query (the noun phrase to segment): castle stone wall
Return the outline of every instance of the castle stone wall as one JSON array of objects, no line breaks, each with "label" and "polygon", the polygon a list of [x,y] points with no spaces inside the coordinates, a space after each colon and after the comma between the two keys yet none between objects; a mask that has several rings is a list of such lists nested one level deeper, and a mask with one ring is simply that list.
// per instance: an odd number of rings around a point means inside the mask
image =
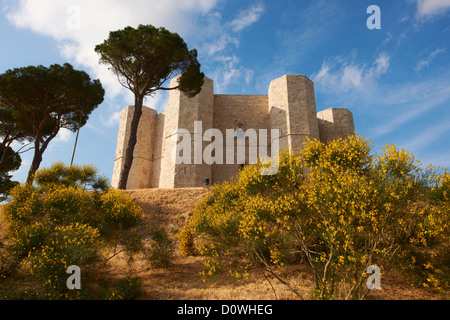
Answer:
[{"label": "castle stone wall", "polygon": [[151,180],[150,182],[151,188],[160,188],[160,181],[163,170],[162,171],[163,160],[163,156],[164,134],[164,129],[166,114],[162,113],[157,116],[155,120],[155,126],[153,146],[151,149],[153,150],[152,159],[153,157],[153,164]]},{"label": "castle stone wall", "polygon": [[269,90],[269,109],[271,128],[280,128],[280,147],[285,148],[292,152],[301,150],[303,144],[307,138],[314,139],[319,137],[319,131],[316,113],[314,86],[311,80],[302,75],[286,75],[271,82]]},{"label": "castle stone wall", "polygon": [[[161,146],[160,165],[159,188],[174,188],[175,166],[174,158],[176,145],[176,132],[178,128],[178,120],[180,116],[179,111],[180,113],[179,104],[180,106],[181,93],[178,89],[170,92],[168,104],[168,109],[162,114],[164,115],[163,122],[163,127],[159,129],[162,130],[160,140]],[[171,86],[176,86],[177,77],[171,81]]]},{"label": "castle stone wall", "polygon": [[342,108],[331,108],[326,110],[325,110],[318,113],[317,116],[319,123],[320,135],[320,139],[323,143],[327,143],[335,139],[340,137],[345,138],[351,135],[355,134],[355,127],[354,122],[353,115],[348,109]]},{"label": "castle stone wall", "polygon": [[[151,188],[151,183],[152,169],[153,165],[152,160],[152,149],[147,146],[153,146],[155,125],[156,111],[147,107],[143,106],[141,119],[138,127],[137,140],[133,155],[133,165],[130,171],[126,189],[136,189]],[[131,123],[134,111],[134,106],[129,106],[122,111],[118,137],[118,142],[116,150],[116,157],[112,185],[117,186],[119,182],[119,175],[124,162],[125,151],[127,147],[127,142],[130,135]]]},{"label": "castle stone wall", "polygon": [[[236,130],[237,125],[243,125],[245,132],[249,129],[254,129],[258,134],[260,129],[267,129],[270,127],[269,118],[267,111],[268,97],[261,95],[214,95],[214,127],[222,132],[224,149],[223,160],[223,165],[213,164],[213,183],[222,182],[236,176],[243,165],[238,162],[238,158],[237,138],[227,139],[227,130]],[[247,138],[245,140],[245,165],[251,162],[249,155],[250,148],[259,148],[259,138],[256,143]],[[231,151],[234,155],[233,164],[227,164],[226,153]],[[264,145],[271,145],[269,141]]]},{"label": "castle stone wall", "polygon": [[[265,155],[271,156],[271,128],[280,130],[280,148],[286,147],[292,152],[300,152],[305,139],[319,139],[326,143],[340,137],[345,137],[355,133],[353,115],[349,110],[342,108],[332,108],[317,113],[315,101],[314,83],[304,75],[285,75],[271,82],[267,95],[215,95],[213,80],[206,78],[201,92],[195,97],[189,98],[178,90],[170,91],[168,107],[164,113],[157,114],[155,110],[144,107],[138,131],[138,141],[135,149],[133,163],[126,189],[202,187],[208,181],[212,184],[236,178],[241,166],[252,163],[248,151],[263,149]],[[121,114],[112,182],[112,187],[117,187],[120,172],[122,168],[134,107],[130,106],[124,109]],[[206,147],[211,148],[211,141],[203,141],[205,131],[213,128],[221,131],[223,140],[223,164],[207,164],[203,162],[196,164],[194,156],[196,146],[202,155]],[[187,130],[191,136],[191,163],[175,164],[175,157],[179,130]],[[253,129],[259,137],[253,142],[248,137],[240,138],[235,136],[235,130],[239,124],[248,133]],[[238,161],[238,142],[245,141],[245,159],[241,159],[242,163]],[[227,164],[226,149],[234,151],[233,164]],[[263,141],[259,135],[260,128],[267,130],[267,141]],[[202,130],[196,135],[194,123],[201,120]],[[178,76],[171,80],[171,88],[178,84]],[[233,131],[233,135],[227,139],[227,130]]]},{"label": "castle stone wall", "polygon": [[[213,116],[214,96],[213,81],[206,77],[201,91],[197,96],[190,98],[183,94],[180,95],[179,105],[175,107],[179,109],[178,125],[177,129],[183,129],[189,131],[191,138],[191,164],[182,164],[176,165],[175,169],[174,186],[177,188],[194,187],[204,185],[207,178],[210,182],[212,178],[212,167],[203,163],[199,163],[202,159],[195,159],[195,148],[199,148],[199,152],[203,157],[203,151],[207,144],[203,139],[204,132],[208,129],[212,128],[213,124]],[[196,121],[202,122],[201,128],[201,132],[195,132],[194,126]]]}]

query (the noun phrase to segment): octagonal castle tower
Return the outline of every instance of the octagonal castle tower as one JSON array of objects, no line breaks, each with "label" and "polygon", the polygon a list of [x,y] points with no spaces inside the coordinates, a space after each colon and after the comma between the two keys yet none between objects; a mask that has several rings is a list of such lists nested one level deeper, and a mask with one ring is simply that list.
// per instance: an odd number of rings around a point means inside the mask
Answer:
[{"label": "octagonal castle tower", "polygon": [[[299,152],[307,139],[318,139],[325,143],[341,137],[345,138],[355,133],[353,114],[346,108],[332,108],[317,113],[316,109],[314,83],[304,75],[286,75],[271,82],[267,95],[222,95],[214,94],[213,81],[206,77],[201,92],[193,98],[189,98],[178,90],[170,91],[168,107],[165,112],[157,114],[156,110],[144,107],[138,130],[137,142],[134,153],[133,162],[126,189],[199,187],[235,178],[244,163],[236,159],[237,155],[236,134],[230,139],[227,135],[232,129],[234,134],[239,130],[247,131],[253,129],[259,134],[263,128],[268,131],[267,138],[260,135],[257,139],[246,139],[245,164],[249,163],[249,148],[265,149],[270,157],[272,144],[271,129],[279,129],[279,148],[287,148],[292,152]],[[112,187],[117,187],[124,160],[126,145],[128,141],[134,106],[130,106],[122,110],[120,122],[112,183]],[[195,158],[195,151],[202,153],[212,141],[204,138],[204,133],[210,129],[217,129],[223,134],[223,148],[234,151],[235,161],[228,161],[223,151],[224,160],[209,164]],[[177,146],[177,137],[180,130],[190,134],[191,156],[192,162],[177,164],[174,157]],[[178,77],[171,80],[171,88],[177,85]]]}]

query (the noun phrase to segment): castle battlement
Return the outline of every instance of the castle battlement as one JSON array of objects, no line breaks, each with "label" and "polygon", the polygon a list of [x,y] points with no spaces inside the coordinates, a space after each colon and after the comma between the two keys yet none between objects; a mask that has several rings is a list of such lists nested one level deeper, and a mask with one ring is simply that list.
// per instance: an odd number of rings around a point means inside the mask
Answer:
[{"label": "castle battlement", "polygon": [[[231,164],[226,161],[210,164],[195,162],[176,164],[173,156],[177,147],[177,133],[181,129],[190,133],[192,138],[192,148],[202,148],[201,152],[212,142],[203,140],[203,134],[209,129],[218,129],[225,137],[228,129],[246,131],[252,129],[256,131],[279,129],[279,146],[293,152],[299,152],[307,139],[318,139],[326,143],[340,137],[346,137],[355,133],[353,114],[346,108],[332,108],[317,113],[316,109],[314,83],[304,75],[286,75],[271,82],[267,95],[215,95],[213,81],[206,77],[201,92],[193,98],[189,98],[178,90],[170,91],[167,111],[157,115],[156,110],[144,107],[138,129],[138,138],[134,153],[133,163],[126,189],[203,187],[206,182],[212,184],[235,178],[242,167],[238,160]],[[120,173],[124,160],[124,155],[129,135],[134,106],[130,106],[122,110],[120,122],[112,183],[112,187],[117,187]],[[268,149],[266,154],[270,155],[272,140],[270,133],[265,141],[258,139],[254,147]],[[234,143],[225,141],[224,147],[238,148]],[[201,122],[202,133],[195,129],[195,122]],[[171,80],[171,87],[176,86],[177,77]],[[246,156],[246,164],[249,156],[247,147]]]}]

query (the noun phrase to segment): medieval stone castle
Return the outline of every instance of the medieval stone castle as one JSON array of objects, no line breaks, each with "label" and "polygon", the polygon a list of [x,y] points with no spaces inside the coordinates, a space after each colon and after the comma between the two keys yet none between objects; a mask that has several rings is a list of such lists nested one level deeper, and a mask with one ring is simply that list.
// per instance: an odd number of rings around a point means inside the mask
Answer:
[{"label": "medieval stone castle", "polygon": [[[257,133],[261,129],[279,129],[279,146],[293,152],[299,152],[307,138],[320,140],[325,143],[340,137],[347,137],[355,132],[352,112],[344,108],[331,108],[317,113],[316,109],[314,83],[304,75],[286,75],[271,82],[267,95],[222,95],[214,94],[213,81],[206,78],[200,94],[190,99],[178,90],[170,91],[168,109],[159,115],[156,110],[144,107],[138,130],[138,140],[134,153],[133,164],[126,189],[162,188],[176,188],[199,187],[224,181],[236,177],[243,164],[236,161],[231,164],[225,161],[221,164],[207,164],[203,162],[199,164],[176,163],[173,156],[177,146],[177,141],[174,137],[179,129],[188,130],[192,135],[192,146],[199,133],[194,128],[194,123],[201,120],[203,132],[212,128],[220,130],[225,137],[227,129],[242,130],[254,129]],[[112,187],[117,187],[120,171],[123,165],[124,157],[134,106],[129,106],[122,111],[119,130],[112,183]],[[269,134],[266,141],[257,140],[257,148],[266,148],[270,155],[272,138]],[[227,140],[223,147],[237,148],[234,141]],[[200,138],[203,143],[200,147],[205,148],[209,143]],[[176,86],[177,77],[171,81],[171,87]]]}]

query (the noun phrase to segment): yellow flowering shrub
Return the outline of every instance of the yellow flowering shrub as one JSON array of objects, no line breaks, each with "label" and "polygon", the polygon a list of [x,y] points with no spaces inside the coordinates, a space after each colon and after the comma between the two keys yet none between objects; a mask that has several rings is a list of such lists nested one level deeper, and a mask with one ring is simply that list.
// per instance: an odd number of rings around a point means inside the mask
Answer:
[{"label": "yellow flowering shrub", "polygon": [[[279,170],[276,175],[266,176],[260,174],[261,164],[247,167],[241,171],[237,182],[228,182],[214,186],[211,193],[197,205],[188,224],[182,232],[181,245],[185,253],[197,252],[211,257],[206,267],[214,266],[214,271],[221,268],[233,275],[253,265],[277,277],[276,268],[298,261],[298,252],[306,260],[315,278],[316,284],[313,297],[323,299],[362,299],[367,292],[365,270],[371,265],[382,265],[385,258],[399,257],[418,244],[423,245],[426,238],[433,238],[433,250],[448,250],[448,193],[441,189],[448,181],[448,176],[431,174],[431,169],[422,169],[421,165],[411,154],[388,145],[379,155],[372,154],[370,141],[359,136],[351,136],[347,139],[338,139],[326,145],[316,140],[307,142],[299,155],[281,152],[279,162]],[[435,201],[427,201],[433,187]],[[437,283],[436,273],[429,282]],[[297,289],[289,287],[296,295]],[[213,273],[205,270],[204,274]]]},{"label": "yellow flowering shrub", "polygon": [[69,187],[74,187],[85,190],[104,190],[108,189],[108,180],[106,177],[98,176],[98,170],[92,165],[75,166],[77,165],[67,166],[63,163],[54,163],[50,168],[43,168],[38,171],[35,176],[35,182],[42,187],[55,185]]},{"label": "yellow flowering shrub", "polygon": [[428,201],[418,207],[414,227],[408,235],[402,239],[401,246],[395,261],[399,270],[403,272],[412,283],[423,287],[430,288],[443,292],[450,287],[450,201],[449,197],[450,187],[450,174],[441,168],[431,168],[426,171],[430,185],[423,197]]},{"label": "yellow flowering shrub", "polygon": [[123,278],[112,284],[112,286],[107,288],[103,290],[102,295],[101,293],[102,300],[131,300],[135,299],[139,297],[142,291],[142,282],[140,278],[136,277],[132,277],[126,276],[128,277]]},{"label": "yellow flowering shrub", "polygon": [[[96,171],[89,166],[77,167],[66,167],[60,164],[56,164],[49,168],[36,173],[36,185],[17,186],[11,191],[12,201],[1,207],[1,213],[7,241],[6,253],[10,256],[8,268],[4,267],[3,279],[14,276],[19,271],[29,275],[35,280],[35,286],[27,292],[33,292],[33,297],[56,299],[63,298],[86,298],[92,294],[91,290],[100,279],[99,275],[108,266],[107,262],[120,252],[126,252],[131,256],[141,250],[141,237],[139,229],[141,221],[142,210],[130,198],[120,191],[106,188],[101,182],[105,180],[96,176]],[[70,265],[76,265],[81,269],[83,282],[82,290],[69,290],[65,284],[69,275],[65,273]]]},{"label": "yellow flowering shrub", "polygon": [[77,265],[83,272],[83,283],[90,283],[101,269],[101,265],[104,261],[101,254],[102,244],[101,238],[98,230],[87,225],[76,223],[65,226],[59,226],[55,227],[53,236],[48,238],[38,250],[29,253],[29,259],[22,262],[29,263],[30,273],[39,280],[41,286],[38,292],[38,296],[42,298],[51,298],[56,299],[60,298],[62,293],[65,293],[67,297],[76,298],[81,292],[67,290],[66,282],[68,277],[66,271],[70,265]]},{"label": "yellow flowering shrub", "polygon": [[108,229],[115,229],[119,228],[128,229],[134,227],[140,222],[142,211],[140,207],[136,206],[133,200],[128,196],[119,190],[115,189],[111,189],[101,195],[100,200],[104,223]]}]

